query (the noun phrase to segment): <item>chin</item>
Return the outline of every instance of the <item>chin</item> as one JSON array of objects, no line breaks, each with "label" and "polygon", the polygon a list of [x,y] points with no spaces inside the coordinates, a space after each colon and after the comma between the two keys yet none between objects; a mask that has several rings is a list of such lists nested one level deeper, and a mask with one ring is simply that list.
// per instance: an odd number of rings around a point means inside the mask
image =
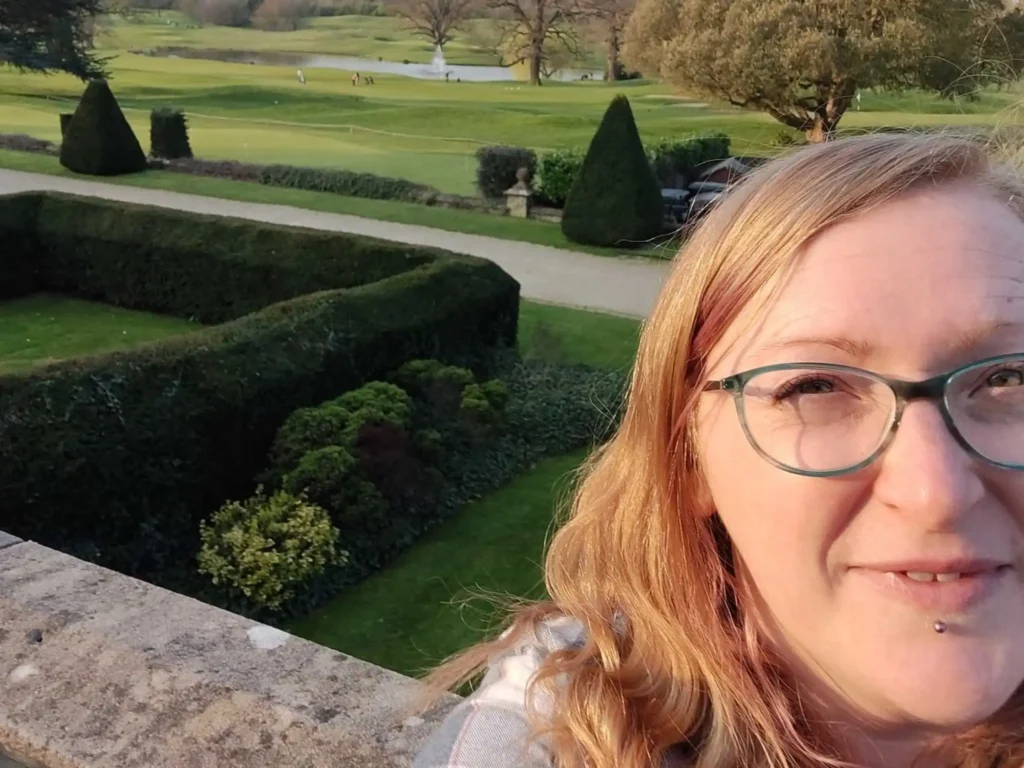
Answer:
[{"label": "chin", "polygon": [[999,711],[1006,703],[1010,697],[989,696],[976,699],[916,700],[897,701],[897,706],[902,712],[904,721],[925,727],[929,730],[954,733],[961,732],[986,721]]},{"label": "chin", "polygon": [[988,720],[1007,704],[1021,685],[1022,674],[1013,675],[1002,665],[993,665],[990,657],[967,654],[926,655],[919,663],[906,665],[901,671],[893,669],[883,690],[893,709],[902,715],[899,719],[928,726],[940,730],[960,731]]}]

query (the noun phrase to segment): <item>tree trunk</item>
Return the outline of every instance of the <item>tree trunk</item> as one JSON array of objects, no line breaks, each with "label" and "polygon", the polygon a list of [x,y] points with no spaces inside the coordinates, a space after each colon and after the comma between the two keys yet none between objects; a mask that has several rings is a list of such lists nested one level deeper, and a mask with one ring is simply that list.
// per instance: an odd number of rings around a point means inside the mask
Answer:
[{"label": "tree trunk", "polygon": [[806,138],[811,143],[821,143],[827,141],[831,138],[831,134],[832,128],[826,124],[825,120],[820,117],[816,117],[812,127],[806,131]]},{"label": "tree trunk", "polygon": [[850,80],[843,80],[833,84],[823,101],[814,113],[812,126],[806,131],[808,142],[819,143],[833,139],[838,124],[849,107],[856,93],[857,88],[856,83]]},{"label": "tree trunk", "polygon": [[535,44],[531,48],[529,59],[529,85],[541,86],[541,77],[542,49]]},{"label": "tree trunk", "polygon": [[613,27],[609,33],[608,41],[607,60],[607,69],[606,80],[610,82],[619,80],[620,71],[619,57],[620,49],[620,44],[618,30]]}]

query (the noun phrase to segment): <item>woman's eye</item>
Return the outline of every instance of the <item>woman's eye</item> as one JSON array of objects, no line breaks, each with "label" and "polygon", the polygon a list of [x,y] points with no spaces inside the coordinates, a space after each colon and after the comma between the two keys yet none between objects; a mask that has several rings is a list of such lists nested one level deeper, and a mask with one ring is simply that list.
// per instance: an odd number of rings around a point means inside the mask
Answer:
[{"label": "woman's eye", "polygon": [[781,388],[776,396],[779,400],[795,395],[804,395],[825,394],[835,392],[834,382],[824,379],[805,379],[787,383]]},{"label": "woman's eye", "polygon": [[986,385],[992,387],[1000,388],[1021,386],[1024,382],[1024,371],[1013,369],[1006,369],[993,374],[986,379]]}]

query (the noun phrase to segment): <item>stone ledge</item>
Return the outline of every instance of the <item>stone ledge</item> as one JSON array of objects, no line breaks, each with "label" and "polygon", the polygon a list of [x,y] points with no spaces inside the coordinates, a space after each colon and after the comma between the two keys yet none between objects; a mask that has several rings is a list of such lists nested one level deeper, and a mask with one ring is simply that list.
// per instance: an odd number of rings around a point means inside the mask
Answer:
[{"label": "stone ledge", "polygon": [[0,550],[22,543],[22,540],[0,530]]},{"label": "stone ledge", "polygon": [[5,548],[0,555],[0,751],[34,768],[237,768],[294,766],[298,768],[379,768],[409,765],[418,747],[456,699],[449,698],[425,717],[409,717],[408,707],[420,684],[413,680],[202,603],[110,571],[30,542]]}]

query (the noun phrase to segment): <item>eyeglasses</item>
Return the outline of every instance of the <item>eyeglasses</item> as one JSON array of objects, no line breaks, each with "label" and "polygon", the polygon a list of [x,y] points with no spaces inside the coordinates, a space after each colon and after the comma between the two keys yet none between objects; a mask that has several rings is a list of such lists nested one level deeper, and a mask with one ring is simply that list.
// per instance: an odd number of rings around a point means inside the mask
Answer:
[{"label": "eyeglasses", "polygon": [[731,392],[744,433],[757,454],[780,469],[805,476],[830,477],[851,473],[868,466],[884,452],[893,439],[906,406],[912,400],[934,401],[953,437],[970,456],[1000,468],[1024,471],[1024,352],[985,359],[926,380],[914,382],[888,378],[858,368],[824,363],[787,363],[756,368],[708,383],[703,390]]}]

